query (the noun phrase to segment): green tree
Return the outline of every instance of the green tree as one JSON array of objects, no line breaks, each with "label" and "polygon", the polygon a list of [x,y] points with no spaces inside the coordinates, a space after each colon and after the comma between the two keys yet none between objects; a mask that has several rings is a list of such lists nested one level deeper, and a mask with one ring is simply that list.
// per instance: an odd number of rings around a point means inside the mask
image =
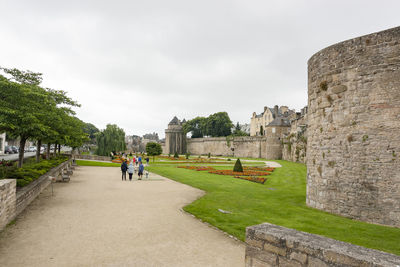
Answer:
[{"label": "green tree", "polygon": [[206,126],[206,135],[208,135],[214,137],[227,136],[231,135],[231,129],[233,125],[231,121],[227,112],[219,112],[209,116],[207,119]]},{"label": "green tree", "polygon": [[242,131],[240,126],[238,121],[237,123],[234,130],[232,134],[234,136],[247,136],[250,134],[245,133],[247,132]]},{"label": "green tree", "polygon": [[83,129],[86,134],[88,134],[89,140],[90,138],[90,143],[95,144],[96,140],[96,133],[100,132],[99,131],[99,129],[94,125],[90,123],[85,123]]},{"label": "green tree", "polygon": [[263,136],[264,134],[264,129],[262,125],[260,127],[260,135]]},{"label": "green tree", "polygon": [[152,142],[150,142],[146,144],[146,152],[149,156],[153,156],[153,163],[154,161],[155,156],[161,155],[162,151],[162,148],[160,144],[158,143]]},{"label": "green tree", "polygon": [[243,169],[240,159],[237,159],[236,163],[235,163],[233,171],[236,172],[243,172]]},{"label": "green tree", "polygon": [[98,148],[97,149],[97,153],[98,155],[109,156],[111,152],[118,152],[126,150],[125,138],[125,134],[124,130],[118,127],[117,125],[113,124],[108,124],[105,129],[101,131],[96,134],[96,139]]},{"label": "green tree", "polygon": [[[61,112],[71,114],[73,112],[69,106],[79,106],[76,102],[67,97],[65,92],[42,87],[38,86],[42,80],[41,73],[35,73],[28,71],[22,71],[15,69],[0,68],[5,73],[12,76],[9,80],[0,74],[0,131],[7,131],[20,138],[20,145],[18,166],[22,167],[24,155],[24,149],[27,139],[37,139],[38,148],[37,157],[37,161],[39,158],[41,141],[44,139],[51,140],[58,140],[60,133],[65,127],[62,119],[58,119],[57,115]],[[58,122],[59,127],[55,127],[55,122]],[[62,108],[57,106],[62,104]]]},{"label": "green tree", "polygon": [[207,118],[203,117],[196,117],[195,119],[189,120],[183,124],[183,129],[185,133],[191,132],[191,138],[199,138],[203,137],[206,130],[206,128]]}]

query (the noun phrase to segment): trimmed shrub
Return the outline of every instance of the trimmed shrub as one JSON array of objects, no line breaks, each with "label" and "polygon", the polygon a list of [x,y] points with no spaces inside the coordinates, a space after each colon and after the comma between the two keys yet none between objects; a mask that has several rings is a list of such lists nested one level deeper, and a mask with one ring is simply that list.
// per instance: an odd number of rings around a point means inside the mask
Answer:
[{"label": "trimmed shrub", "polygon": [[240,159],[237,159],[236,163],[235,163],[233,171],[236,172],[243,172],[243,169]]},{"label": "trimmed shrub", "polygon": [[174,157],[175,158],[179,158],[179,156],[177,152],[175,152]]}]

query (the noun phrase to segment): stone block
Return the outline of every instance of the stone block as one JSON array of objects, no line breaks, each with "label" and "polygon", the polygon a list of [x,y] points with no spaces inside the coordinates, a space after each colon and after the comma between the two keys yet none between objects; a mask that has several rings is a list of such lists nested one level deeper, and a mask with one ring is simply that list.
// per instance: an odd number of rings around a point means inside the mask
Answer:
[{"label": "stone block", "polygon": [[309,257],[308,260],[308,267],[329,267],[329,265],[321,260],[317,258],[311,257]]},{"label": "stone block", "polygon": [[295,260],[303,264],[305,264],[307,261],[307,254],[296,252],[292,252],[289,257],[290,259]]},{"label": "stone block", "polygon": [[266,243],[265,242],[263,250],[264,249],[266,251],[271,252],[275,254],[281,255],[282,256],[286,256],[286,247],[282,248],[283,247],[278,247],[268,243]]},{"label": "stone block", "polygon": [[332,92],[332,93],[337,94],[347,91],[347,86],[343,85],[338,85],[331,88]]},{"label": "stone block", "polygon": [[248,245],[262,249],[263,247],[263,243],[265,243],[261,240],[249,239],[247,240],[246,241],[246,242]]},{"label": "stone block", "polygon": [[302,267],[302,263],[301,265],[300,263],[293,260],[289,260],[289,259],[283,257],[279,257],[279,267]]},{"label": "stone block", "polygon": [[367,266],[367,263],[364,261],[353,258],[355,257],[346,256],[348,255],[343,255],[342,253],[334,251],[324,251],[324,258],[327,259],[325,260],[334,264],[341,264],[347,266],[355,266],[353,267],[362,266]]},{"label": "stone block", "polygon": [[272,266],[276,266],[277,262],[277,255],[274,254],[266,251],[252,247],[247,246],[246,249],[246,257],[251,257],[253,262],[253,267],[254,265],[255,259],[259,261],[263,262]]}]

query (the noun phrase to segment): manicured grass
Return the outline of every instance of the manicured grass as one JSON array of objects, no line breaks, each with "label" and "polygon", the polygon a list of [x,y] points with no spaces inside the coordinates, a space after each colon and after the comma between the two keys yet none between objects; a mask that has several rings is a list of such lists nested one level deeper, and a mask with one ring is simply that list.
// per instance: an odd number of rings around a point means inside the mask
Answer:
[{"label": "manicured grass", "polygon": [[[321,235],[347,242],[400,255],[400,229],[365,223],[334,215],[307,207],[305,203],[306,195],[306,168],[304,164],[282,161],[278,161],[283,167],[277,168],[268,178],[264,185],[220,175],[211,174],[207,172],[182,169],[171,166],[153,165],[147,168],[148,170],[182,183],[198,188],[207,192],[205,196],[186,206],[184,210],[236,237],[241,240],[245,240],[245,227],[267,222],[298,230]],[[218,211],[218,209],[231,211],[231,214],[225,214]]]},{"label": "manicured grass", "polygon": [[121,165],[120,163],[104,162],[96,161],[80,160],[76,160],[76,164],[79,166],[94,166],[111,167],[120,167]]}]

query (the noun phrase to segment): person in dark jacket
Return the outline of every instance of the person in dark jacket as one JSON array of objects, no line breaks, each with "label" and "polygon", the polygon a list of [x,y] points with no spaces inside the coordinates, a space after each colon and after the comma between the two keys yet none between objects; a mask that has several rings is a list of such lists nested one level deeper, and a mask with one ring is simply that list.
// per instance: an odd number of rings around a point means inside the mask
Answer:
[{"label": "person in dark jacket", "polygon": [[122,176],[122,180],[126,180],[126,174],[128,167],[126,161],[123,161],[121,165]]},{"label": "person in dark jacket", "polygon": [[144,166],[140,160],[139,164],[139,168],[138,175],[139,178],[137,179],[141,180],[143,175],[144,167]]}]

